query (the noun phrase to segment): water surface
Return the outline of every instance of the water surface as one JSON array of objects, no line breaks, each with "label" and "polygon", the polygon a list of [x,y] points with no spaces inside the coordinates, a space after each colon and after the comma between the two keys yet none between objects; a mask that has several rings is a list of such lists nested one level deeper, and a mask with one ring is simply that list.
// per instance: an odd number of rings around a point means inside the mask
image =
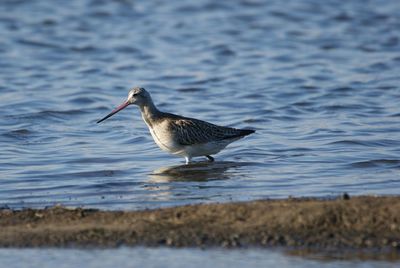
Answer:
[{"label": "water surface", "polygon": [[[325,197],[347,192],[351,195],[370,194],[398,194],[400,190],[400,87],[400,1],[255,1],[117,1],[73,0],[69,1],[3,1],[0,5],[0,94],[0,205],[12,208],[43,207],[59,204],[107,209],[138,209],[187,204],[307,196]],[[138,84],[149,90],[161,110],[235,127],[257,129],[255,134],[235,143],[216,156],[217,162],[182,166],[184,161],[161,151],[154,143],[136,107],[131,107],[99,125],[95,122],[126,98],[128,88]]]},{"label": "water surface", "polygon": [[332,262],[327,262],[322,258],[316,257],[307,259],[285,255],[283,252],[276,250],[237,250],[215,249],[211,250],[189,249],[145,248],[120,248],[116,249],[99,249],[95,250],[67,249],[62,250],[56,249],[0,249],[0,258],[4,267],[14,268],[25,267],[57,267],[61,268],[68,267],[94,267],[98,268],[107,267],[167,267],[189,267],[197,268],[208,267],[219,267],[240,268],[245,266],[252,267],[315,267],[330,267],[375,268],[384,267],[386,268],[397,267],[395,262],[383,261],[385,262],[372,260],[366,263],[356,259],[344,260],[338,259]]}]

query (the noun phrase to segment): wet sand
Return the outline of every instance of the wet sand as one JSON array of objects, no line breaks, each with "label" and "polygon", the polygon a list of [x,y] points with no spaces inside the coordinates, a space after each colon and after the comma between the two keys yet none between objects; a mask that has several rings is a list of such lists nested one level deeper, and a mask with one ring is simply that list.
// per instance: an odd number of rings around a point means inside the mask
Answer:
[{"label": "wet sand", "polygon": [[6,209],[0,210],[0,247],[72,247],[76,246],[113,247],[123,245],[190,247],[211,247],[215,246],[232,247],[255,246],[283,246],[319,249],[365,249],[388,250],[400,253],[400,197],[378,197],[366,196],[349,198],[345,196],[334,200],[302,199],[268,200],[238,203],[194,205],[145,211],[102,211],[78,208],[72,209],[58,206],[46,209],[28,209],[17,211]]}]

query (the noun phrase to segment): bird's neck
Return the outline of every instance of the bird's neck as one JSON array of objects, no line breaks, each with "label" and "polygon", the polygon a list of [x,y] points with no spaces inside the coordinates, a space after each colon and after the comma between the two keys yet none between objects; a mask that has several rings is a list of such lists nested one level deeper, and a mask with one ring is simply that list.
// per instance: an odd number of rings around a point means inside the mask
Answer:
[{"label": "bird's neck", "polygon": [[155,122],[160,116],[161,113],[157,108],[152,101],[151,99],[150,101],[140,106],[140,108],[143,120],[145,121],[148,126],[152,127]]}]

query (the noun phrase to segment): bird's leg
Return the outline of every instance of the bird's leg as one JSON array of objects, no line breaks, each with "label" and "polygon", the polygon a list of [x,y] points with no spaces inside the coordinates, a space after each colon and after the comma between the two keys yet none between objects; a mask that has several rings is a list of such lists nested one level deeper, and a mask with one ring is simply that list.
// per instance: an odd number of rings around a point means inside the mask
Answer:
[{"label": "bird's leg", "polygon": [[212,156],[208,155],[205,156],[208,158],[209,162],[214,162],[214,158]]},{"label": "bird's leg", "polygon": [[185,156],[186,163],[184,164],[189,164],[191,161],[191,157]]}]

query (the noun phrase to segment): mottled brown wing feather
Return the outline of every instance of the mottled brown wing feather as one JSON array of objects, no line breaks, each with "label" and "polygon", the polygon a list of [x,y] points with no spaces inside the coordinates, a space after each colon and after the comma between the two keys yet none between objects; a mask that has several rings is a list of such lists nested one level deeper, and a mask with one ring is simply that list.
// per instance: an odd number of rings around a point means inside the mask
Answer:
[{"label": "mottled brown wing feather", "polygon": [[245,135],[242,130],[226,127],[219,126],[203,121],[195,119],[187,118],[185,119],[177,119],[170,122],[170,128],[177,138],[177,142],[182,145],[189,145],[206,143],[212,141],[218,141],[220,140],[238,137]]}]

